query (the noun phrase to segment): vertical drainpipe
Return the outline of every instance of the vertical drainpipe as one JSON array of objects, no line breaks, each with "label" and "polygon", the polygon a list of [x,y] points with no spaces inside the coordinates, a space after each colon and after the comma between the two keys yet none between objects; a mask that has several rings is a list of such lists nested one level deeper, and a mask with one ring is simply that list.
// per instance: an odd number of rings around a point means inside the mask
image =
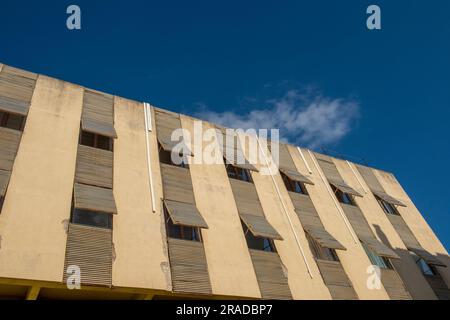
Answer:
[{"label": "vertical drainpipe", "polygon": [[150,105],[148,103],[144,103],[144,107],[145,129],[146,145],[147,161],[148,175],[150,187],[151,196],[152,208],[152,212],[155,213],[156,211],[155,199],[153,181],[151,167],[151,158],[150,154],[149,137],[149,130],[151,133],[152,129],[152,121]]}]

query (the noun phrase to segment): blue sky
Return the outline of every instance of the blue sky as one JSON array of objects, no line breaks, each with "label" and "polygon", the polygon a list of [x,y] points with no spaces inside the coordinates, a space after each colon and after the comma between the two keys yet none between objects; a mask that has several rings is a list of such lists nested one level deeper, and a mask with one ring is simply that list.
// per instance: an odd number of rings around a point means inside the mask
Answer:
[{"label": "blue sky", "polygon": [[[448,121],[450,114],[450,4],[449,0],[343,1],[160,1],[36,1],[25,4],[16,1],[2,0],[0,26],[0,61],[9,64],[136,100],[145,101],[172,110],[204,117],[247,124],[255,117],[265,118],[262,125],[278,124],[290,113],[289,126],[280,132],[290,141],[316,147],[322,146],[353,158],[364,158],[370,165],[394,172],[443,243],[450,249],[449,196],[450,131]],[[66,9],[69,4],[80,5],[82,13],[82,31],[70,31],[65,27]],[[382,11],[382,31],[368,31],[365,25],[368,4],[378,4]]]}]

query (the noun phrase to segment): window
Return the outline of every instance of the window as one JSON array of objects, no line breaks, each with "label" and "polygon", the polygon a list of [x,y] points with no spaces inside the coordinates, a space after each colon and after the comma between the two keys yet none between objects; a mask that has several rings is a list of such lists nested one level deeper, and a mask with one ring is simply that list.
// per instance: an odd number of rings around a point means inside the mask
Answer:
[{"label": "window", "polygon": [[113,139],[110,138],[105,136],[85,131],[81,131],[80,144],[100,149],[111,151],[113,150]]},{"label": "window", "polygon": [[423,274],[429,276],[435,276],[437,273],[433,266],[429,265],[426,261],[418,256],[414,253],[410,251],[410,253],[413,257],[416,263],[419,267]]},{"label": "window", "polygon": [[307,195],[308,194],[305,186],[302,182],[296,181],[291,179],[286,175],[284,173],[280,172],[281,175],[287,190],[293,192]]},{"label": "window", "polygon": [[185,226],[179,225],[175,225],[171,219],[166,209],[167,208],[164,208],[166,223],[167,232],[167,236],[171,238],[181,239],[185,240],[201,242],[201,233],[199,228],[197,227]]},{"label": "window", "polygon": [[377,266],[381,268],[382,269],[393,269],[393,267],[389,259],[385,257],[382,257],[378,255],[369,248],[368,248],[366,244],[362,243],[361,243],[368,257],[372,264]]},{"label": "window", "polygon": [[337,188],[333,185],[331,185],[332,188],[339,202],[350,205],[356,205],[354,201],[352,196],[350,194],[343,192]]},{"label": "window", "polygon": [[315,258],[321,260],[335,261],[339,261],[339,259],[337,255],[335,250],[333,249],[323,247],[314,239],[307,233],[306,232],[306,237],[308,241],[309,245],[310,248]]},{"label": "window", "polygon": [[173,162],[172,161],[172,152],[170,151],[164,150],[160,144],[159,147],[159,158],[161,163],[167,164],[180,167],[187,168],[189,167],[186,160],[186,157],[183,157],[182,153],[179,154],[180,157],[182,157],[182,161],[180,164],[176,164]]},{"label": "window", "polygon": [[258,250],[270,252],[276,252],[276,249],[273,240],[268,238],[259,237],[255,237],[245,224],[241,221],[246,240],[247,242],[248,248]]},{"label": "window", "polygon": [[229,178],[231,178],[248,182],[253,182],[249,170],[237,167],[232,165],[228,163],[227,164],[225,159],[227,173]]},{"label": "window", "polygon": [[23,127],[25,122],[25,116],[12,114],[7,112],[1,111],[0,112],[0,127],[4,127],[16,130],[23,131]]},{"label": "window", "polygon": [[77,209],[75,208],[72,212],[71,223],[95,227],[108,229],[112,229],[112,214],[106,213],[87,210],[81,209]]},{"label": "window", "polygon": [[377,197],[376,197],[380,205],[384,211],[385,213],[395,215],[400,215],[400,214],[395,206]]}]

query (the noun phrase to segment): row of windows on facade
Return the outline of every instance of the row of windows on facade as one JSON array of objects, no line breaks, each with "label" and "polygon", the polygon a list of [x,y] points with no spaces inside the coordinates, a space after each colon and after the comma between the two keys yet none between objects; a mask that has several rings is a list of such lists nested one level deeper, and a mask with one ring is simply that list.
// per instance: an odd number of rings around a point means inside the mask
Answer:
[{"label": "row of windows on facade", "polygon": [[[113,151],[113,140],[112,138],[93,133],[84,131],[81,131],[80,138],[80,144],[109,151]],[[23,116],[0,111],[0,126],[22,131],[25,123],[25,117]],[[253,182],[249,170],[237,167],[230,164],[225,160],[227,173],[230,178],[236,179],[248,182]],[[291,179],[282,173],[282,177],[285,185],[288,191],[304,194],[308,194],[303,183]],[[355,205],[353,197],[332,185],[333,190],[338,200],[342,203],[351,205]],[[378,202],[384,211],[389,214],[399,215],[399,213],[395,206],[377,197]],[[160,161],[167,164],[175,165],[171,159],[171,152],[165,150],[160,146],[159,151]],[[178,166],[187,168],[188,164],[184,160]]]},{"label": "row of windows on facade", "polygon": [[[193,241],[202,241],[201,233],[201,229],[197,227],[177,225],[173,223],[167,211],[167,208],[164,208],[164,212],[168,237]],[[247,226],[241,221],[244,234],[249,248],[252,249],[272,252],[276,252],[276,248],[272,239],[259,237],[254,236]],[[227,173],[230,178],[241,180],[251,183],[253,182],[249,171],[232,165],[228,163],[224,157]],[[173,163],[171,152],[163,149],[161,145],[159,145],[159,158],[161,163],[182,167],[187,169],[189,168],[185,157],[181,154],[179,155],[184,160],[179,164]]]},{"label": "row of windows on facade", "polygon": [[[202,241],[200,228],[189,226],[174,225],[165,208],[165,217],[167,229],[167,233],[169,237],[193,241]],[[276,252],[273,240],[267,238],[255,237],[243,222],[242,225],[247,242],[249,248],[259,250]],[[316,241],[308,235],[308,239],[309,245],[313,253],[316,258],[325,260],[338,261],[337,255],[334,249],[325,248],[320,246]],[[228,177],[248,182],[253,182],[249,170],[237,167],[230,164],[225,160]],[[285,174],[281,173],[285,185],[288,191],[304,194],[308,194],[305,185],[299,181],[295,181],[286,176]],[[172,162],[171,152],[166,150],[159,146],[159,150],[160,162],[181,167],[189,168],[185,161],[177,165]],[[390,268],[392,267],[388,259],[378,256],[369,249],[365,247],[371,261],[383,268]],[[352,196],[332,186],[339,201],[352,205],[356,205]],[[108,218],[103,214],[96,218],[101,226],[111,226],[111,216]],[[82,141],[86,141],[91,142],[90,146],[97,147],[96,141],[100,141],[93,135],[91,136],[83,135]],[[85,211],[78,210],[76,213],[76,219],[87,219]]]},{"label": "row of windows on facade", "polygon": [[[77,224],[85,225],[93,227],[112,229],[113,223],[113,218],[112,214],[91,211],[73,208],[72,213],[71,222]],[[167,237],[202,242],[201,229],[197,227],[176,225],[172,221],[165,208],[164,210],[167,232]],[[260,250],[272,252],[276,252],[276,248],[273,240],[267,238],[255,237],[244,223],[241,223],[247,244],[250,249]],[[323,247],[306,232],[307,240],[312,253],[315,258],[320,260],[339,261],[336,251],[333,249]],[[372,264],[384,269],[394,269],[389,259],[384,257],[379,256],[370,249],[363,243],[361,243]],[[421,258],[411,252],[416,263],[425,275],[432,276],[436,275],[436,271],[433,266],[428,264]]]},{"label": "row of windows on facade", "polygon": [[[112,214],[95,212],[86,210],[77,209],[73,209],[71,219],[72,223],[92,226],[102,228],[112,229]],[[201,241],[201,233],[199,228],[186,226],[181,226],[173,224],[170,218],[165,211],[166,217],[167,232],[169,237],[177,238],[194,241]],[[113,141],[111,138],[90,132],[81,131],[80,138],[80,144],[100,149],[111,151],[113,150]],[[266,238],[255,237],[243,222],[242,225],[247,242],[249,248],[259,250],[275,252],[276,250],[273,240]],[[26,118],[25,116],[17,115],[6,112],[0,111],[0,127],[23,131]],[[321,246],[312,238],[307,233],[307,237],[310,248],[316,258],[325,260],[338,261],[338,257],[334,249],[325,248]],[[226,169],[228,177],[248,182],[253,182],[249,170],[237,167],[230,164],[224,158],[226,165]],[[283,181],[288,191],[304,194],[308,194],[306,188],[302,182],[292,180],[282,173]],[[392,268],[390,261],[383,257],[377,255],[363,244],[363,246],[372,263],[382,268]],[[338,200],[342,203],[352,205],[356,205],[352,196],[332,186],[334,192]],[[395,206],[377,197],[377,200],[385,213],[399,215],[398,211]],[[426,263],[423,259],[415,256],[416,263],[419,265],[424,274],[429,275],[435,275],[436,273],[431,266]],[[171,152],[164,150],[160,147],[160,161],[167,164],[175,165],[171,160]],[[189,167],[184,160],[179,166],[186,168]],[[0,208],[3,205],[4,197],[0,198]]]},{"label": "row of windows on facade", "polygon": [[[111,138],[97,134],[85,131],[81,131],[80,138],[80,144],[106,150],[113,151],[113,141]],[[22,115],[18,115],[14,114],[8,112],[0,111],[0,127],[2,127],[20,131],[23,131],[25,124],[26,117]]]}]

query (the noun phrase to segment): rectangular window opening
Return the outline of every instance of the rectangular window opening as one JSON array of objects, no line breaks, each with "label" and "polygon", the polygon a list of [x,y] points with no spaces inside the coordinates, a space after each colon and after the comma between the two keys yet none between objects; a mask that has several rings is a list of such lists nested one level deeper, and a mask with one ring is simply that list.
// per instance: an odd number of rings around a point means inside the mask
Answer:
[{"label": "rectangular window opening", "polygon": [[437,275],[437,271],[434,267],[434,266],[428,264],[425,260],[421,258],[411,251],[410,250],[410,254],[413,256],[414,260],[420,269],[423,274],[427,276],[435,276]]},{"label": "rectangular window opening", "polygon": [[281,172],[280,173],[281,175],[285,185],[288,191],[289,191],[301,194],[308,195],[308,194],[307,190],[305,186],[302,182],[293,180],[288,177],[288,176]]},{"label": "rectangular window opening", "polygon": [[276,252],[276,250],[274,242],[272,239],[261,237],[255,237],[245,224],[241,221],[244,233],[247,243],[249,249],[251,249],[269,252]]},{"label": "rectangular window opening", "polygon": [[340,203],[356,206],[356,204],[353,198],[353,196],[340,190],[333,185],[331,185],[333,191],[337,198]]},{"label": "rectangular window opening", "polygon": [[235,179],[243,181],[252,183],[253,182],[250,171],[247,169],[240,168],[233,165],[229,163],[227,163],[226,159],[224,159],[227,172],[229,178]]},{"label": "rectangular window opening", "polygon": [[18,115],[3,111],[0,111],[0,127],[3,127],[20,131],[23,131],[26,117],[22,115]]},{"label": "rectangular window opening", "polygon": [[333,249],[323,247],[314,239],[306,232],[306,236],[309,244],[309,246],[315,258],[320,260],[335,261],[340,261],[335,250]]},{"label": "rectangular window opening", "polygon": [[182,155],[182,153],[179,154],[179,155],[182,159],[181,163],[179,164],[174,163],[172,160],[172,152],[170,151],[164,150],[160,144],[159,145],[159,156],[160,162],[166,164],[180,167],[185,168],[189,168],[189,166],[187,163],[187,158]]},{"label": "rectangular window opening", "polygon": [[400,216],[400,214],[395,206],[385,201],[378,197],[376,197],[381,207],[385,213],[389,214],[396,215]]},{"label": "rectangular window opening", "polygon": [[100,228],[108,229],[112,229],[112,214],[108,213],[98,212],[89,210],[73,208],[71,218],[71,223],[83,225]]},{"label": "rectangular window opening", "polygon": [[388,258],[377,255],[374,251],[369,248],[365,243],[361,243],[372,265],[376,265],[382,269],[393,269],[393,266]]},{"label": "rectangular window opening", "polygon": [[109,151],[113,151],[113,139],[109,137],[81,130],[80,137],[80,144],[87,146]]},{"label": "rectangular window opening", "polygon": [[202,241],[200,228],[196,227],[178,225],[174,224],[168,213],[166,208],[164,206],[164,210],[166,225],[167,237],[172,238],[186,240],[200,242]]}]

